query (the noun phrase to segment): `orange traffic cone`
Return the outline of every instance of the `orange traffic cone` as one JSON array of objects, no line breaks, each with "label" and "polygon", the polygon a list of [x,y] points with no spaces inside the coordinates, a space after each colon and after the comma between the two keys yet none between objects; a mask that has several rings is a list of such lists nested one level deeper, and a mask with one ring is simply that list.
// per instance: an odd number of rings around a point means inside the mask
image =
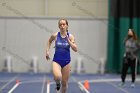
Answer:
[{"label": "orange traffic cone", "polygon": [[88,91],[90,88],[89,81],[87,80],[85,80],[84,85],[84,86]]},{"label": "orange traffic cone", "polygon": [[21,82],[18,80],[16,80],[16,83],[19,84]]}]

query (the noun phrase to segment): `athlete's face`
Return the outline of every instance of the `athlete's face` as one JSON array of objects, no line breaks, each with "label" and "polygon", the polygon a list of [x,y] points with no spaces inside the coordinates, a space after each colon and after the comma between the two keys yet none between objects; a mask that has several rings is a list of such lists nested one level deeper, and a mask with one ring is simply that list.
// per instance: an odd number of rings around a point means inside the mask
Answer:
[{"label": "athlete's face", "polygon": [[67,31],[68,29],[68,25],[67,25],[65,20],[60,20],[59,23],[59,27],[60,31]]}]

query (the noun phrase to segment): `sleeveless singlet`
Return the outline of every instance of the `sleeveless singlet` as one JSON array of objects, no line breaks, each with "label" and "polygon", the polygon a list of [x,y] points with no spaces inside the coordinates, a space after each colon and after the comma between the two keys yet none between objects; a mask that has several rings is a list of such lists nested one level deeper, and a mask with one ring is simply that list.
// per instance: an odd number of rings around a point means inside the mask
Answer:
[{"label": "sleeveless singlet", "polygon": [[[70,53],[70,46],[67,40],[67,37],[63,38],[61,36],[60,32],[58,32],[57,37],[55,43],[55,52],[54,56],[53,61],[57,62],[62,61],[70,61],[71,60]],[[69,33],[67,33],[67,34],[69,38]]]}]

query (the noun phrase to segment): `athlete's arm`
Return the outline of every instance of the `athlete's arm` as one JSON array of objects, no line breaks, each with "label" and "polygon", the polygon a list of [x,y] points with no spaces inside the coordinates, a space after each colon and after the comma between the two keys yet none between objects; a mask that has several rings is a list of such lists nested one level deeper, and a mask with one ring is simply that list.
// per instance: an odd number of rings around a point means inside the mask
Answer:
[{"label": "athlete's arm", "polygon": [[50,55],[49,57],[50,54],[49,51],[52,43],[55,39],[57,35],[57,33],[54,33],[54,35],[53,33],[47,42],[46,55],[46,59],[49,60],[50,59]]},{"label": "athlete's arm", "polygon": [[70,33],[69,38],[67,35],[68,43],[69,43],[71,48],[72,48],[73,51],[77,52],[77,45],[76,45],[74,36],[71,34]]}]

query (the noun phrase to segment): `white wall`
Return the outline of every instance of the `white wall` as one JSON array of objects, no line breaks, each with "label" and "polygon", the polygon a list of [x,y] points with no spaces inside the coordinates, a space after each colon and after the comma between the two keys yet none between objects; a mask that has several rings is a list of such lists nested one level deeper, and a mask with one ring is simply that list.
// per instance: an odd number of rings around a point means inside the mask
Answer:
[{"label": "white wall", "polygon": [[82,16],[91,17],[95,16],[101,18],[107,18],[108,12],[108,0],[0,0],[0,16],[22,16],[14,12],[19,12],[26,16],[36,17],[37,16],[41,16],[45,17],[52,16],[58,17],[65,16]]},{"label": "white wall", "polygon": [[[51,34],[50,32],[54,32],[59,31],[58,26],[58,18],[53,18],[55,17],[49,18],[42,18],[36,17],[24,18],[10,17],[2,18],[1,16],[0,21],[0,70],[4,69],[3,68],[4,62],[5,57],[10,55],[12,58],[13,71],[18,72],[27,72],[29,69],[29,62],[31,62],[32,57],[36,56],[38,57],[39,71],[40,72],[50,72],[51,70],[51,61],[49,62],[46,61],[45,56],[46,43]],[[72,72],[76,71],[75,70],[75,67],[76,61],[80,56],[84,57],[84,61],[85,67],[87,73],[97,73],[98,69],[98,64],[93,60],[97,60],[97,62],[102,58],[106,58],[106,52],[107,46],[106,48],[107,42],[107,20],[105,19],[100,19],[100,20],[89,18],[67,18],[69,22],[69,32],[72,33],[75,37],[78,48],[80,52],[78,53],[71,52],[72,60],[71,64],[72,66]],[[53,57],[54,49],[52,45],[51,52],[51,57]],[[80,55],[83,54],[85,55]],[[91,57],[92,59],[89,58]]]},{"label": "white wall", "polygon": [[21,16],[16,13],[11,10],[17,11],[21,13],[26,16],[43,16],[45,15],[46,7],[47,9],[46,5],[45,0],[0,0],[0,9],[1,13],[0,11],[0,16]]},{"label": "white wall", "polygon": [[108,12],[108,0],[47,0],[48,4],[48,9],[47,13],[48,12],[47,14],[50,16],[88,16],[90,17],[93,16],[91,17],[95,16],[101,18],[107,18]]}]

